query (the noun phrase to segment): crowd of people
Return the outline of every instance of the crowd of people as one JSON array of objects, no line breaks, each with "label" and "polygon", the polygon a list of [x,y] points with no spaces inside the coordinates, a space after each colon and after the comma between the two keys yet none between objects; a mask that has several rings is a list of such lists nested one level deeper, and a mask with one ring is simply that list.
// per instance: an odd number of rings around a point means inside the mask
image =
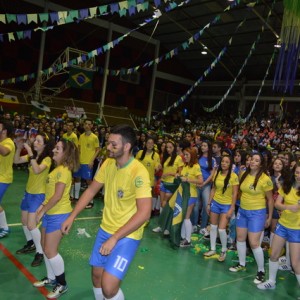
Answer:
[{"label": "crowd of people", "polygon": [[[59,252],[59,245],[63,235],[68,233],[77,215],[84,209],[93,209],[94,198],[100,190],[104,191],[104,203],[103,220],[97,235],[91,258],[93,290],[96,299],[124,299],[120,285],[135,254],[150,215],[164,217],[163,213],[174,192],[168,186],[177,178],[190,184],[190,192],[181,228],[181,241],[179,247],[187,248],[192,246],[191,237],[194,231],[210,240],[210,250],[203,255],[209,257],[217,254],[216,242],[219,235],[221,250],[217,260],[224,263],[229,246],[237,249],[239,261],[237,265],[230,267],[229,272],[246,271],[246,256],[247,248],[251,249],[257,265],[257,274],[253,281],[259,289],[274,289],[276,285],[276,274],[278,269],[293,271],[300,285],[300,201],[300,119],[278,121],[274,118],[253,119],[245,124],[237,120],[217,118],[172,124],[166,133],[166,120],[155,121],[149,126],[141,125],[140,130],[134,131],[129,125],[118,125],[112,128],[97,124],[88,119],[79,120],[40,118],[30,118],[17,114],[3,114],[0,124],[0,205],[7,188],[13,182],[13,165],[28,164],[29,174],[21,206],[23,231],[26,239],[24,247],[17,250],[17,254],[37,252],[31,266],[37,266],[45,262],[47,274],[43,279],[34,283],[35,287],[54,286],[47,298],[57,298],[68,290],[63,259]],[[264,253],[261,245],[265,234],[269,235],[271,251],[269,262],[269,279],[266,280]],[[0,238],[8,237],[10,233],[4,209],[0,207]],[[170,234],[170,228],[159,226],[152,229],[154,233]],[[80,195],[81,183],[87,184],[85,191]],[[285,258],[279,257],[283,247],[286,252]],[[41,221],[41,232],[37,225]]]}]

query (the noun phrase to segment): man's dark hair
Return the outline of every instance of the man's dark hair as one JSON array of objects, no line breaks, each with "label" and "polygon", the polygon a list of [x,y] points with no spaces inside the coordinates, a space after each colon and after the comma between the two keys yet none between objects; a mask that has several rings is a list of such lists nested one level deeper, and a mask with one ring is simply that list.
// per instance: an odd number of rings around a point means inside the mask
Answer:
[{"label": "man's dark hair", "polygon": [[130,126],[126,124],[120,124],[113,127],[110,132],[112,134],[118,134],[122,136],[123,143],[130,143],[131,145],[130,151],[132,150],[136,143],[136,134],[133,128]]}]

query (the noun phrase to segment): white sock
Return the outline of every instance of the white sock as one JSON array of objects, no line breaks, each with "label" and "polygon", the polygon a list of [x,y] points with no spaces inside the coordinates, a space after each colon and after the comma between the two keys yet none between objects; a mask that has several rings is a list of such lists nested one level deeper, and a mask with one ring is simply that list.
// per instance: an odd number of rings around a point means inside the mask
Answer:
[{"label": "white sock", "polygon": [[181,238],[184,239],[186,238],[186,234],[184,221],[181,226]]},{"label": "white sock", "polygon": [[259,273],[260,271],[265,272],[264,265],[264,256],[263,251],[261,247],[257,247],[259,248],[252,249],[253,254],[255,258],[258,268]]},{"label": "white sock", "polygon": [[104,297],[105,300],[125,300],[124,294],[123,293],[121,289],[119,289],[117,293],[114,297],[110,298],[108,298]]},{"label": "white sock", "polygon": [[274,237],[274,233],[272,231],[270,234],[270,239],[269,246],[271,247],[272,246],[272,242]]},{"label": "white sock", "polygon": [[269,259],[269,280],[270,282],[275,284],[276,282],[276,278],[279,264],[278,261],[274,262]]},{"label": "white sock", "polygon": [[152,211],[155,209],[156,205],[157,198],[152,197]]},{"label": "white sock", "polygon": [[222,246],[222,252],[226,252],[227,250],[227,234],[225,229],[220,229],[218,230]]},{"label": "white sock", "polygon": [[217,234],[217,230],[218,226],[216,225],[212,225],[211,223],[210,234],[210,249],[214,251],[216,250],[216,244]]},{"label": "white sock", "polygon": [[41,244],[41,233],[39,229],[37,228],[34,229],[30,231],[30,232],[36,248],[36,252],[39,253],[43,253],[43,252]]},{"label": "white sock", "polygon": [[241,242],[237,241],[236,243],[238,254],[239,260],[239,264],[243,266],[246,266],[246,242]]},{"label": "white sock", "polygon": [[47,278],[53,280],[57,279],[56,278],[51,265],[48,258],[47,258],[45,254],[44,255],[44,259],[46,267],[47,273]]},{"label": "white sock", "polygon": [[185,235],[186,240],[189,242],[191,241],[192,230],[192,226],[193,227],[190,219],[184,219]]},{"label": "white sock", "polygon": [[93,287],[93,289],[95,300],[104,300],[103,291],[102,293],[102,288],[97,288]]},{"label": "white sock", "polygon": [[286,255],[285,253],[286,257],[286,264],[287,266],[291,266],[290,253],[289,243],[287,241],[286,243]]},{"label": "white sock", "polygon": [[81,182],[75,182],[74,187],[74,197],[75,199],[79,199],[79,195],[81,186]]},{"label": "white sock", "polygon": [[33,239],[31,234],[27,226],[23,225],[22,227],[23,227],[24,234],[26,238],[27,242]]},{"label": "white sock", "polygon": [[5,229],[3,230],[7,230],[9,229],[8,226],[6,218],[6,215],[4,209],[1,213],[0,211],[0,228]]},{"label": "white sock", "polygon": [[55,275],[56,276],[58,276],[64,273],[65,269],[64,268],[64,262],[60,254],[57,254],[56,256],[50,259],[49,260],[50,264]]},{"label": "white sock", "polygon": [[155,209],[159,210],[161,206],[160,197],[159,195],[156,202],[156,206]]},{"label": "white sock", "polygon": [[295,274],[296,277],[299,285],[300,287],[300,274]]}]

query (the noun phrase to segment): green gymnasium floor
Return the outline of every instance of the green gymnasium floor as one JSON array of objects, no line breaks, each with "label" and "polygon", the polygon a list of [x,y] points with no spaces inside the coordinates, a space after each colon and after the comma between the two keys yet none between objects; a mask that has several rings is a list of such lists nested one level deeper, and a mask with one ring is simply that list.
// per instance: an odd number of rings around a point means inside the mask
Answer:
[{"label": "green gymnasium floor", "polygon": [[[276,290],[268,291],[259,291],[253,282],[256,271],[255,263],[250,256],[246,272],[234,274],[228,271],[229,266],[236,263],[236,254],[232,252],[228,254],[226,262],[220,263],[215,259],[204,259],[201,253],[207,248],[207,242],[199,241],[199,235],[193,235],[194,248],[174,250],[170,247],[167,239],[158,234],[153,233],[151,229],[156,226],[157,218],[153,218],[145,230],[145,234],[136,256],[122,285],[122,289],[127,300],[167,300],[220,299],[224,300],[229,299],[281,300],[296,299],[300,294],[300,290],[297,285],[296,279],[291,273],[280,271],[278,275],[278,282]],[[27,177],[27,172],[16,169],[14,182],[10,187],[5,196],[2,204],[6,211],[8,222],[10,224],[11,234],[0,241],[0,299],[7,299],[12,300],[16,299],[33,300],[44,299],[47,292],[45,288],[36,289],[32,286],[32,282],[43,277],[46,273],[44,264],[38,267],[30,267],[34,254],[16,255],[15,251],[25,245],[25,240],[20,221],[20,211],[19,206],[24,190]],[[65,261],[66,275],[69,287],[69,291],[60,298],[67,300],[72,299],[80,300],[93,299],[93,294],[88,261],[93,242],[100,220],[100,211],[103,205],[102,200],[96,199],[94,209],[83,211],[75,223],[70,234],[64,238],[61,245],[60,252]],[[77,235],[77,228],[84,228],[91,237]]]}]

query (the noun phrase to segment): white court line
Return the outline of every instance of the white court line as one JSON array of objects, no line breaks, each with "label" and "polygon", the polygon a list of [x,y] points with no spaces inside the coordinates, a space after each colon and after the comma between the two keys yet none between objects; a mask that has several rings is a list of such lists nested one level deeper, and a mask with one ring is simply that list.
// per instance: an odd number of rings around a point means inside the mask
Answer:
[{"label": "white court line", "polygon": [[[75,221],[89,220],[100,219],[102,218],[100,217],[84,217],[82,218],[76,218]],[[14,223],[12,224],[8,224],[8,226],[14,227],[18,226],[22,226],[22,223]]]},{"label": "white court line", "polygon": [[254,277],[255,275],[254,273],[253,275],[249,275],[238,279],[229,281],[222,283],[212,286],[204,288],[201,290],[203,291],[218,287],[232,283],[242,280],[249,277]]}]

